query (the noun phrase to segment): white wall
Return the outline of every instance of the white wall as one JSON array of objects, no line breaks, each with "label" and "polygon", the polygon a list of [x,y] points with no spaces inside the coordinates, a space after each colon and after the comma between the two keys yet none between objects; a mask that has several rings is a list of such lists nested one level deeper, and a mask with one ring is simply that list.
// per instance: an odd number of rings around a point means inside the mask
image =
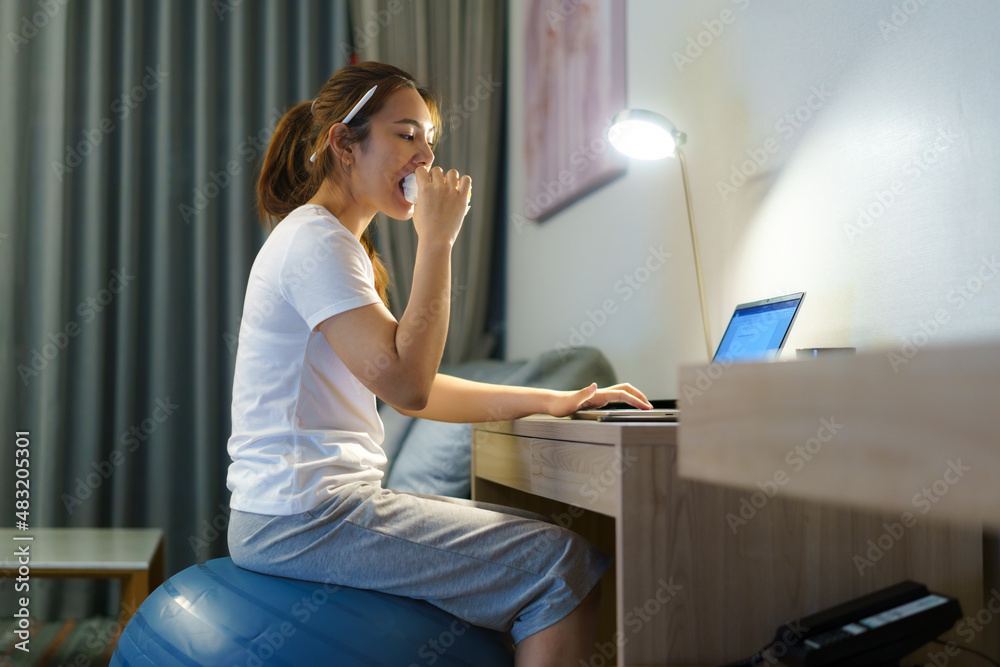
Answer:
[{"label": "white wall", "polygon": [[[905,338],[919,345],[958,341],[1000,333],[1000,56],[1000,4],[992,0],[767,0],[630,0],[627,4],[628,105],[660,111],[688,133],[688,158],[714,347],[736,303],[802,290],[808,294],[785,351],[809,345],[897,349]],[[544,223],[509,224],[508,357],[521,358],[581,339],[604,350],[620,375],[656,397],[675,397],[677,364],[704,361],[705,354],[679,167],[673,159],[656,163],[631,162],[628,174]],[[511,212],[524,210],[517,160],[523,138],[520,132],[524,3],[514,1],[511,12]],[[672,258],[629,298],[614,286],[662,245]],[[598,313],[609,299],[614,311],[604,322]]]}]

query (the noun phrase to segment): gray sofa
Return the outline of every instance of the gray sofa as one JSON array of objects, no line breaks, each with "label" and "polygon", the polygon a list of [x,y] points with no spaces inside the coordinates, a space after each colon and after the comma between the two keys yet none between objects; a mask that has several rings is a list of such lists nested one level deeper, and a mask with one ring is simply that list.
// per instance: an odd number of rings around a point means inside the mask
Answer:
[{"label": "gray sofa", "polygon": [[[388,406],[382,405],[379,411],[385,427],[384,448],[389,460],[382,486],[395,490],[435,495],[470,498],[471,425],[437,422],[404,416]],[[561,390],[576,390],[596,381],[600,387],[616,383],[613,367],[598,349],[586,347],[548,351],[531,360],[521,361],[482,360],[453,366],[441,366],[442,373],[477,381],[498,384],[539,387]]]}]

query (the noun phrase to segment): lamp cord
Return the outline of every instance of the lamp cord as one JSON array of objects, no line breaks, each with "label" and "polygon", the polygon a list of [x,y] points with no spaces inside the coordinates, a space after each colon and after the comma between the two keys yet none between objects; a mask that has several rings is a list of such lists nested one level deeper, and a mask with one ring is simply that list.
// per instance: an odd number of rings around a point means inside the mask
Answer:
[{"label": "lamp cord", "polygon": [[758,667],[765,663],[762,654],[764,653],[773,646],[775,642],[771,642],[752,656],[743,660],[724,664],[720,667]]},{"label": "lamp cord", "polygon": [[[1000,663],[984,653],[974,649],[966,647],[959,647],[955,645],[959,651],[967,651],[980,657],[994,665],[1000,667]],[[931,640],[931,642],[943,645],[947,647],[948,643],[938,638]],[[954,641],[950,643],[954,645]]]},{"label": "lamp cord", "polygon": [[[774,641],[766,646],[749,658],[734,662],[724,664],[720,667],[759,667],[764,661],[761,655],[774,645]],[[988,655],[975,649],[964,647],[956,647],[960,651],[967,651],[980,657],[992,664],[1000,667],[1000,662],[992,658]],[[949,644],[939,638],[929,640],[932,642],[946,646]]]}]

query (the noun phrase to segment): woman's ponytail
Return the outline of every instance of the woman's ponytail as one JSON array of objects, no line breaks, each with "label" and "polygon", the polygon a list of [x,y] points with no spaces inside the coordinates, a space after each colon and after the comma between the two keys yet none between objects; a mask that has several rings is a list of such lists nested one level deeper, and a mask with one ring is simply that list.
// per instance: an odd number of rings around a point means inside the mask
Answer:
[{"label": "woman's ponytail", "polygon": [[375,282],[375,288],[386,308],[390,308],[388,296],[389,280],[388,271],[381,260],[370,237],[370,228],[365,231],[360,240],[362,245],[366,251],[372,262]]},{"label": "woman's ponytail", "polygon": [[310,102],[303,102],[292,108],[279,122],[265,155],[257,187],[258,209],[265,228],[269,231],[283,218],[293,210],[307,201],[319,189],[323,176],[321,171],[308,169],[309,144],[315,132],[315,120],[312,114]]}]

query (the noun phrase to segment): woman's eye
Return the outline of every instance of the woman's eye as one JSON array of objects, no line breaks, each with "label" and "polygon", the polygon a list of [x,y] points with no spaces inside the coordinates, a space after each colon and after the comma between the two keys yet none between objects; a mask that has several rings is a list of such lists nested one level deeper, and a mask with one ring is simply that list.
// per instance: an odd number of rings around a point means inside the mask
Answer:
[{"label": "woman's eye", "polygon": [[414,139],[413,135],[403,134],[405,135],[399,135],[403,138],[408,141],[412,141]]}]

